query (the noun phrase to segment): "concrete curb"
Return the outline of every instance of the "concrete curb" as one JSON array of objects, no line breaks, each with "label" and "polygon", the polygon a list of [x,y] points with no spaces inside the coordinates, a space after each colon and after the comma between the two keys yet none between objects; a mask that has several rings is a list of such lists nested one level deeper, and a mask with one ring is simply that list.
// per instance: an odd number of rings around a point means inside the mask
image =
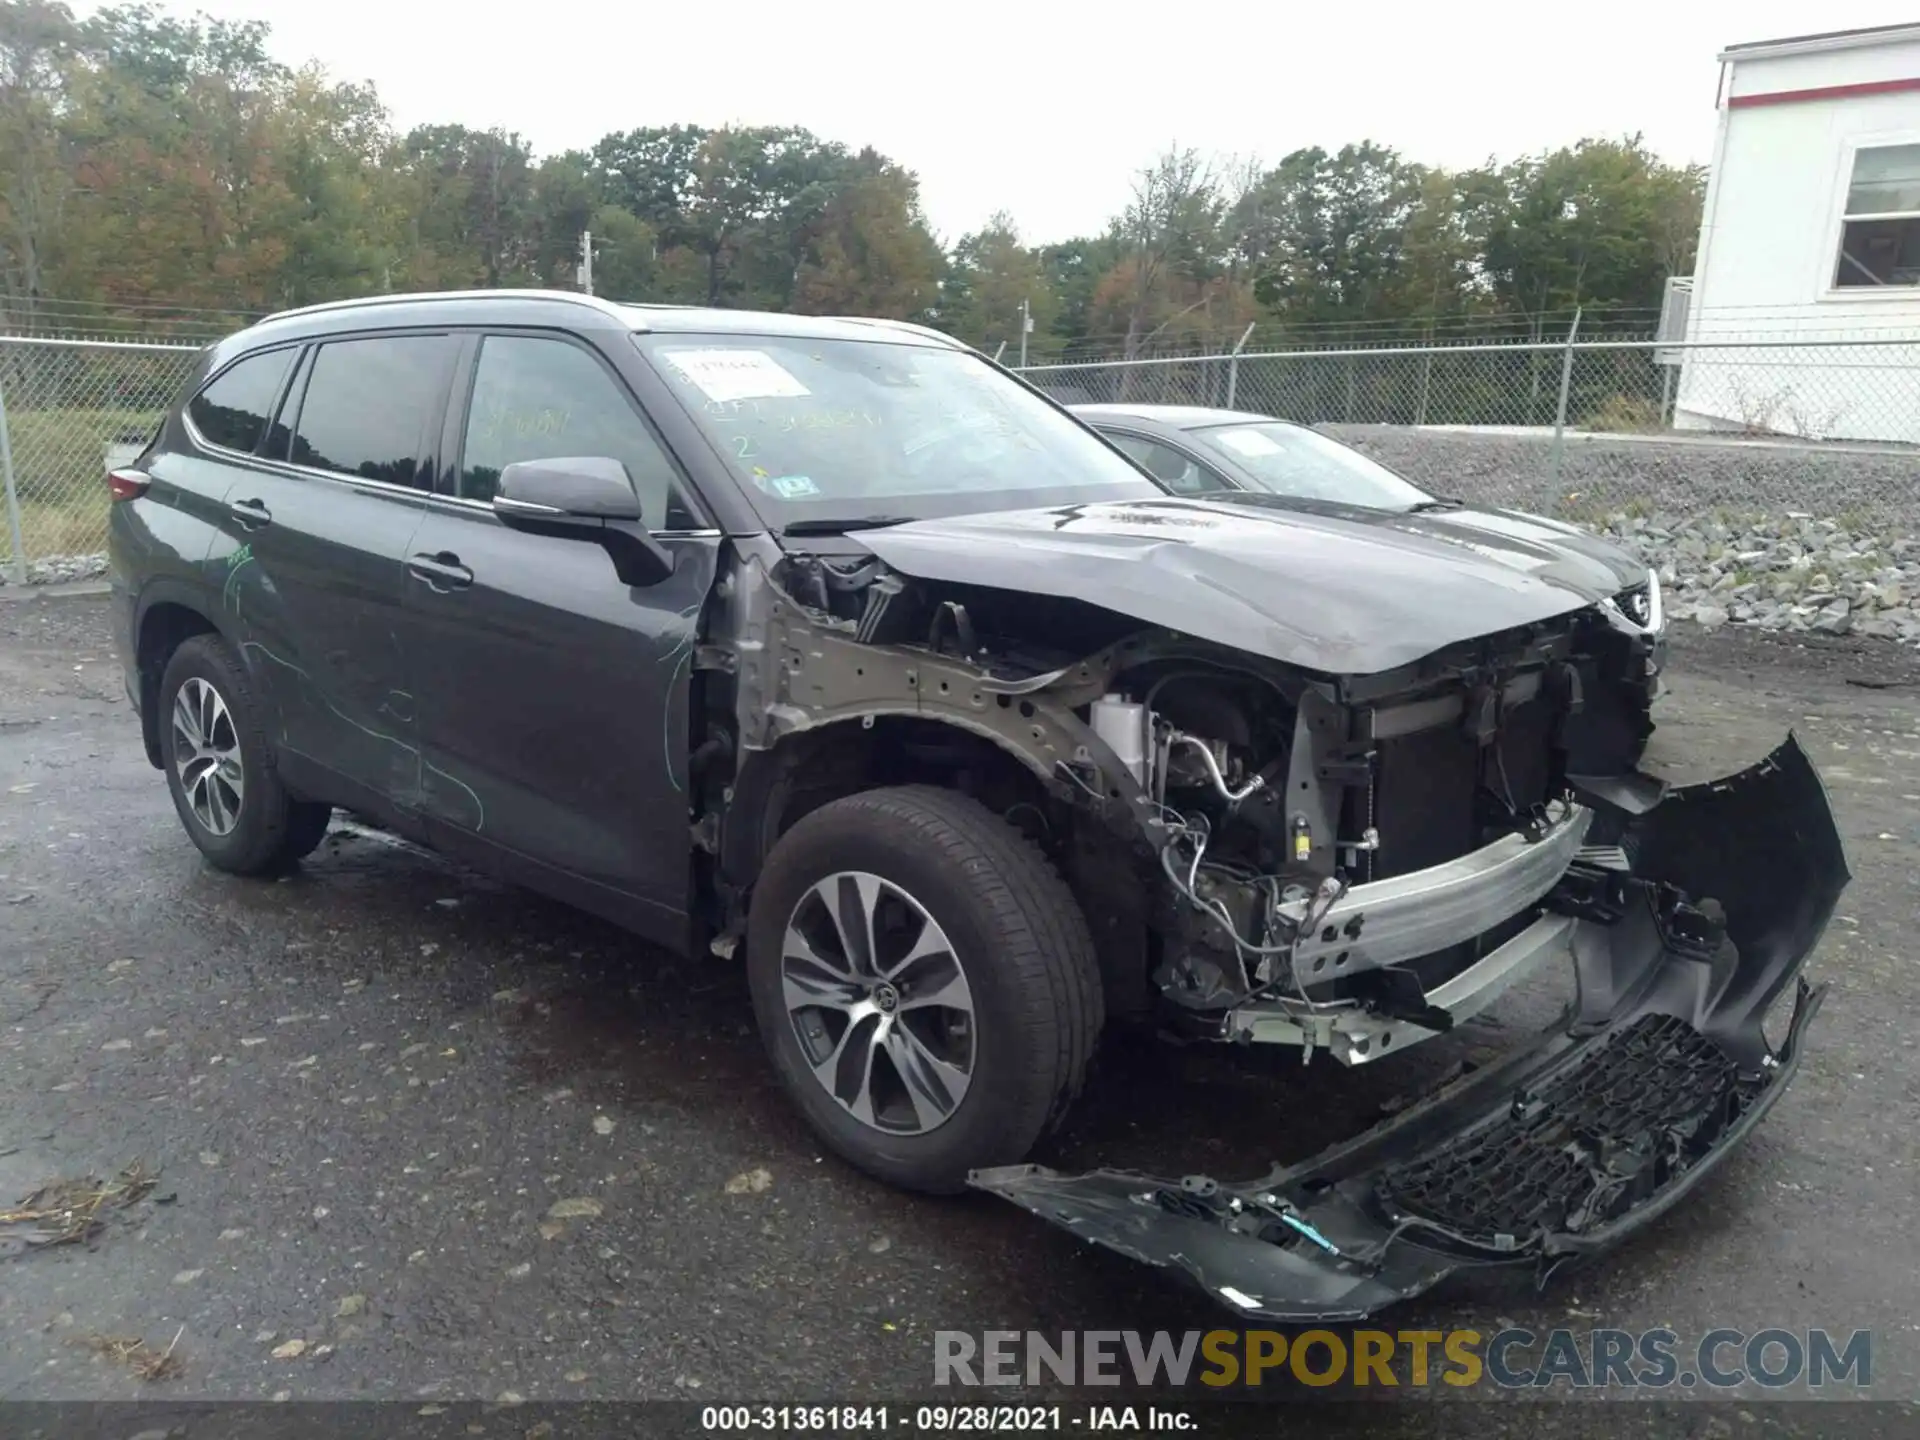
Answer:
[{"label": "concrete curb", "polygon": [[41,585],[0,585],[0,603],[35,600],[96,597],[110,594],[110,583],[102,578]]}]

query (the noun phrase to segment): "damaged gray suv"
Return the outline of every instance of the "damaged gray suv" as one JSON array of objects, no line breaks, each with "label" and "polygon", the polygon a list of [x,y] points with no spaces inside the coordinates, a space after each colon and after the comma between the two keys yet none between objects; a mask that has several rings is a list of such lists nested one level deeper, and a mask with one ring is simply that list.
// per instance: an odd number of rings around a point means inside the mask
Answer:
[{"label": "damaged gray suv", "polygon": [[[1471,1264],[1553,1266],[1616,1241],[1688,1191],[1781,1096],[1819,996],[1797,977],[1849,876],[1823,788],[1794,740],[1724,781],[1669,791],[1636,768],[1655,679],[1650,638],[1590,571],[1515,563],[1497,539],[1390,526],[1233,495],[1181,498],[1040,393],[943,335],[902,324],[614,304],[574,294],[492,292],[383,298],[280,314],[212,346],[144,455],[112,476],[111,553],[129,693],[189,837],[221,869],[264,874],[311,852],[340,806],[474,866],[595,911],[666,947],[743,964],[765,1046],[793,1101],[833,1150],[887,1182],[937,1192],[976,1186],[1136,1259],[1183,1273],[1249,1316],[1356,1318]],[[1342,1147],[1262,1177],[1061,1174],[1023,1163],[1078,1095],[1104,1028],[1141,1024],[1199,1041],[1293,1047],[1337,1075],[1441,1037],[1526,975],[1556,964],[1577,977],[1577,998],[1560,1024]],[[1776,1039],[1761,1021],[1799,981]]]}]

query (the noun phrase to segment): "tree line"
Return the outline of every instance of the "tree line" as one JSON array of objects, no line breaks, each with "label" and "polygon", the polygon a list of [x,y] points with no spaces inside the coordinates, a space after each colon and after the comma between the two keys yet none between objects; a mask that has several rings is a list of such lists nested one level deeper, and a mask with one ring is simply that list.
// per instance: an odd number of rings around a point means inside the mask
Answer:
[{"label": "tree line", "polygon": [[617,299],[888,316],[928,322],[1012,360],[1026,314],[1033,360],[1198,352],[1228,347],[1256,324],[1265,343],[1560,333],[1575,306],[1594,324],[1650,330],[1666,276],[1690,273],[1704,179],[1700,168],[1667,165],[1636,139],[1600,139],[1465,171],[1425,167],[1376,142],[1296,150],[1274,164],[1213,159],[1176,147],[1141,170],[1122,209],[1101,232],[1054,243],[1033,243],[1007,214],[944,246],[924,218],[915,174],[896,159],[790,127],[647,127],[606,135],[590,148],[540,157],[518,135],[448,123],[397,131],[374,88],[275,60],[266,23],[179,17],[142,4],[107,7],[80,21],[58,0],[0,0],[0,329],[61,330],[105,314],[153,332],[210,328],[313,301],[412,289],[577,285],[581,235],[592,232],[594,290]]}]

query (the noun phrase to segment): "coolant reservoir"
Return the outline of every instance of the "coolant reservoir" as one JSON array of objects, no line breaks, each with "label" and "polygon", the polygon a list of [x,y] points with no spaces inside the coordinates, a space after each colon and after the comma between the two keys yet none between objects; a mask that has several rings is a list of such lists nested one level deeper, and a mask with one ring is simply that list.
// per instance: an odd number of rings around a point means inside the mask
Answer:
[{"label": "coolant reservoir", "polygon": [[1137,784],[1145,787],[1148,750],[1148,715],[1145,705],[1127,700],[1120,694],[1108,694],[1090,705],[1090,726],[1127,767]]}]

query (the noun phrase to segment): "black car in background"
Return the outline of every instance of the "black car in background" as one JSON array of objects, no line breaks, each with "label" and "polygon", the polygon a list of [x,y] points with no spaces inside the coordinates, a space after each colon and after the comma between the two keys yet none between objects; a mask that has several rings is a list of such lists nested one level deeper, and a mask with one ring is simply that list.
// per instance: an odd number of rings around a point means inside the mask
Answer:
[{"label": "black car in background", "polygon": [[[1618,573],[1549,560],[1541,543],[1461,544],[1440,513],[1381,516],[1245,493],[1179,497],[1041,393],[943,335],[900,323],[615,304],[560,292],[486,292],[353,301],[278,315],[211,346],[144,453],[111,473],[110,569],[129,696],[187,835],[222,870],[269,874],[312,852],[339,806],[476,867],[594,911],[671,950],[745,964],[747,999],[783,1086],[827,1145],[879,1178],[922,1190],[988,1189],[1090,1239],[1190,1276],[1246,1314],[1361,1316],[1472,1264],[1552,1265],[1633,1231],[1704,1176],[1784,1092],[1819,997],[1802,982],[1777,1044],[1760,1027],[1819,937],[1848,875],[1820,782],[1792,739],[1753,769],[1672,795],[1631,764],[1644,724],[1651,637],[1620,610]],[[1344,1073],[1441,1037],[1527,974],[1553,963],[1578,971],[1577,1009],[1505,1060],[1399,1114],[1392,1126],[1264,1180],[1054,1174],[1021,1163],[1067,1113],[1109,1023],[1207,1041],[1288,1045]]]}]

